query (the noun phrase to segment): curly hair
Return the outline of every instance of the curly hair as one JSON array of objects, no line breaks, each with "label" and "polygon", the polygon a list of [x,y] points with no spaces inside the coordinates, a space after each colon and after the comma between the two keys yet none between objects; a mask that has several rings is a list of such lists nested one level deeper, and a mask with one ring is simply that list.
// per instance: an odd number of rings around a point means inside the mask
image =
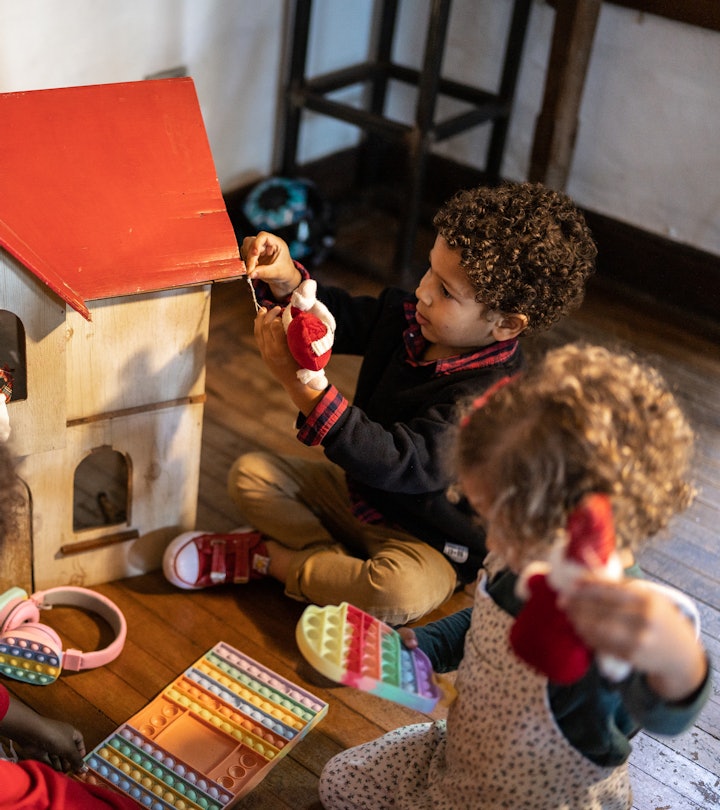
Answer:
[{"label": "curly hair", "polygon": [[586,280],[594,273],[597,249],[583,216],[567,195],[539,184],[506,182],[499,186],[460,191],[439,210],[433,220],[434,226],[450,247],[461,250],[460,262],[474,288],[476,301],[503,313],[522,313],[528,317],[527,333],[546,328],[582,304]]},{"label": "curly hair", "polygon": [[673,515],[687,507],[695,494],[689,478],[694,434],[660,373],[628,353],[613,352],[604,347],[571,344],[553,350],[524,375],[493,393],[484,405],[466,415],[459,436],[455,455],[461,475],[480,476],[491,482],[494,499],[493,516],[512,543],[528,549],[546,545],[566,523],[567,517],[583,495],[594,491],[611,496],[619,547],[635,548],[668,524]]}]

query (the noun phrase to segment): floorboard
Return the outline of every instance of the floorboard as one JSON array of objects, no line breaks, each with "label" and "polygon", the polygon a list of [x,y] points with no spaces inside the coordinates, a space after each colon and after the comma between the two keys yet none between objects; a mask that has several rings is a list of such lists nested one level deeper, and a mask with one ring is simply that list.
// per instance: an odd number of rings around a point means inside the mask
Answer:
[{"label": "floorboard", "polygon": [[[222,639],[330,703],[328,715],[240,805],[257,810],[319,810],[317,778],[325,761],[342,748],[369,740],[389,729],[427,717],[320,677],[305,664],[294,641],[294,629],[304,606],[285,597],[278,582],[266,581],[194,593],[181,592],[167,584],[158,571],[96,588],[116,601],[128,618],[129,636],[122,656],[101,670],[65,675],[45,689],[12,682],[13,691],[41,711],[57,717],[70,717],[83,731],[89,746],[93,746],[146,703],[201,654]],[[699,494],[691,508],[640,557],[648,574],[682,589],[698,602],[703,624],[703,640],[716,661],[720,659],[720,552],[717,546],[720,504],[720,346],[691,320],[684,322],[622,297],[615,289],[593,284],[581,310],[542,338],[527,342],[530,353],[567,340],[585,340],[629,347],[659,364],[674,387],[700,437],[695,465]],[[237,454],[262,447],[280,453],[320,453],[300,446],[293,434],[294,411],[265,371],[255,349],[252,336],[253,309],[243,281],[217,285],[213,292],[197,526],[208,531],[228,531],[242,522],[226,491],[227,470]],[[714,696],[691,731],[677,738],[655,738],[643,732],[635,739],[631,765],[636,810],[697,810],[720,806],[720,682],[716,673]],[[54,610],[52,623],[67,643],[85,647],[106,642],[108,630],[74,611]],[[328,262],[316,274],[358,292],[374,292],[378,282]],[[334,356],[328,375],[347,395],[352,392],[358,361]],[[428,619],[471,604],[462,591]]]}]

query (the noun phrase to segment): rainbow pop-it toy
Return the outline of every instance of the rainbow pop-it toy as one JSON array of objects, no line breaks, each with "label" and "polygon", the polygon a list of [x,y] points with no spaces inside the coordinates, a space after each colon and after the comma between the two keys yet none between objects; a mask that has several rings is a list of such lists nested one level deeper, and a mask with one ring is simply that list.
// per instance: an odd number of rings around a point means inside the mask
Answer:
[{"label": "rainbow pop-it toy", "polygon": [[39,685],[46,685],[54,682],[60,674],[62,669],[57,651],[39,641],[29,643],[26,637],[27,633],[21,630],[17,637],[8,632],[4,633],[0,642],[0,673],[9,678]]},{"label": "rainbow pop-it toy", "polygon": [[310,606],[305,609],[296,627],[296,639],[301,652],[310,664],[322,674],[333,681],[360,689],[420,711],[430,712],[446,695],[434,675],[429,659],[421,650],[406,648],[396,630],[374,617],[343,601],[339,606]]},{"label": "rainbow pop-it toy", "polygon": [[232,807],[264,778],[268,772],[327,712],[326,703],[223,642],[209,650],[140,711],[97,746],[84,758],[89,770],[82,778],[90,783],[102,783],[133,798],[140,805],[153,810],[221,810]]}]

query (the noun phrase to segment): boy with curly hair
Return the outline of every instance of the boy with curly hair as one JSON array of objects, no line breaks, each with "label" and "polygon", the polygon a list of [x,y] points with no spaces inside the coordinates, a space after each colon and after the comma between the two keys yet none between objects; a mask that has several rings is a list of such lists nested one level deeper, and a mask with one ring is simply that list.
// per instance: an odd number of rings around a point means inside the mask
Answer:
[{"label": "boy with curly hair", "polygon": [[516,375],[524,365],[518,335],[545,329],[582,302],[586,279],[594,272],[596,248],[581,214],[565,194],[532,183],[509,184],[458,192],[433,219],[438,234],[429,255],[429,266],[413,294],[397,288],[386,288],[378,297],[352,296],[339,288],[319,286],[317,295],[337,320],[333,352],[363,356],[352,404],[331,383],[320,392],[298,381],[281,322],[282,307],[308,273],[291,259],[286,243],[268,232],[243,239],[241,255],[263,305],[255,320],[255,337],[264,362],[300,411],[297,438],[307,446],[321,446],[327,459],[283,458],[260,452],[240,456],[229,473],[229,492],[252,529],[219,536],[194,532],[178,536],[165,551],[165,576],[177,586],[192,589],[269,574],[283,582],[288,596],[322,605],[346,600],[394,625],[417,619],[446,601],[460,584],[472,581],[485,554],[485,534],[474,522],[467,503],[451,503],[445,494],[449,481],[443,453],[452,435],[457,403],[480,394],[501,379]]},{"label": "boy with curly hair", "polygon": [[[496,389],[461,424],[456,456],[459,483],[486,529],[487,556],[473,606],[422,627],[399,629],[406,646],[423,649],[437,672],[456,671],[456,698],[444,720],[407,726],[338,754],[326,764],[320,780],[320,796],[325,810],[432,808],[556,810],[629,810],[633,805],[627,767],[632,737],[643,727],[656,734],[675,735],[692,726],[712,692],[711,666],[693,618],[694,606],[684,609],[685,596],[642,578],[633,554],[689,504],[693,495],[690,473],[694,434],[660,374],[632,356],[596,346],[570,345],[552,350],[520,378]],[[508,641],[524,608],[516,592],[528,565],[552,559],[552,548],[571,532],[590,497],[609,502],[617,547],[622,560],[619,577],[610,577],[596,559],[565,594],[562,606],[570,626],[594,654],[586,669],[567,681],[551,681],[546,672],[514,654]],[[603,665],[608,656],[627,665],[625,673],[609,675]]]}]

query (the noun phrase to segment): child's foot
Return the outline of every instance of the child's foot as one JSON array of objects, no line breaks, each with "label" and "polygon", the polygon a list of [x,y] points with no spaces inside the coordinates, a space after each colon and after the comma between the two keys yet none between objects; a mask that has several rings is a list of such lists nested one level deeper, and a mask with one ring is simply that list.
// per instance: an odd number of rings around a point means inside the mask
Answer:
[{"label": "child's foot", "polygon": [[199,589],[227,583],[246,583],[250,579],[266,575],[269,563],[267,549],[260,533],[244,526],[226,534],[210,534],[197,531],[183,533],[172,541],[165,550],[163,560],[163,571],[167,580],[176,586],[185,589]]}]

